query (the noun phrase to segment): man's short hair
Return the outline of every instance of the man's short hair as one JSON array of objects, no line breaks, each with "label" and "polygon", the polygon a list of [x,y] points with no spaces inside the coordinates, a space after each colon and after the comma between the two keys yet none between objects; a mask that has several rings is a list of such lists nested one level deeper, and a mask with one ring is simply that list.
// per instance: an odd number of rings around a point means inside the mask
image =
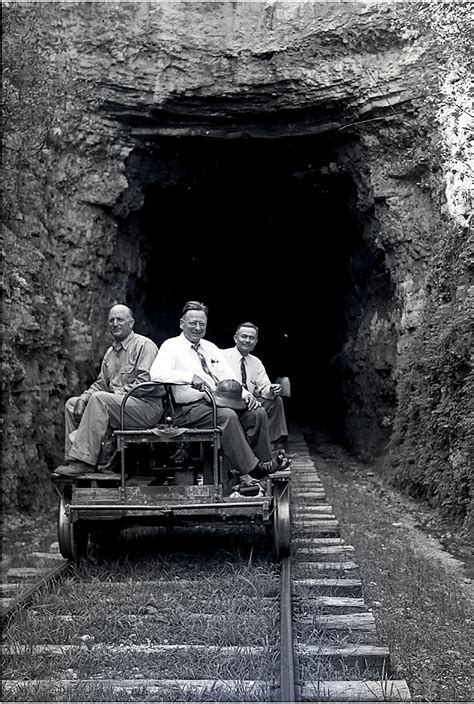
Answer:
[{"label": "man's short hair", "polygon": [[203,311],[207,317],[208,315],[208,307],[203,303],[196,301],[188,301],[184,306],[182,310],[182,317],[189,311]]},{"label": "man's short hair", "polygon": [[246,322],[239,324],[237,327],[235,334],[238,334],[239,330],[244,327],[248,327],[253,328],[256,332],[257,337],[258,335],[258,327],[254,324],[250,322]]}]

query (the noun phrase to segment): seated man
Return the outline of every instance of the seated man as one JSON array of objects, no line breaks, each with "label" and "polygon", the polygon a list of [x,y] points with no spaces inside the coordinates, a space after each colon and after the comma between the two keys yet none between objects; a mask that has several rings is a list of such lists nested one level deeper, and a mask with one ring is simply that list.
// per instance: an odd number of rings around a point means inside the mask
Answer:
[{"label": "seated man", "polygon": [[[181,335],[167,340],[163,343],[150,371],[152,380],[183,385],[174,387],[174,395],[177,407],[175,419],[176,425],[199,428],[210,428],[213,424],[212,409],[202,390],[207,387],[213,391],[220,381],[236,378],[221,351],[212,343],[203,339],[206,331],[208,308],[203,304],[191,300],[184,306],[180,321]],[[257,483],[258,479],[290,463],[282,454],[273,459],[266,413],[249,391],[243,389],[241,393],[245,405],[243,410],[219,407],[217,411],[217,422],[222,431],[221,442],[223,452],[241,475],[241,487],[250,486]]]},{"label": "seated man", "polygon": [[288,433],[283,402],[281,396],[281,385],[271,383],[264,366],[260,359],[252,354],[258,340],[258,328],[252,323],[246,322],[239,325],[234,336],[235,347],[222,350],[236,377],[248,391],[260,401],[268,416],[270,437],[272,443],[284,446],[287,439]]},{"label": "seated man", "polygon": [[[67,464],[57,468],[54,473],[66,476],[75,477],[95,470],[103,440],[109,428],[118,429],[120,425],[120,408],[124,395],[132,388],[142,382],[150,381],[150,368],[159,348],[148,338],[133,332],[134,321],[132,311],[124,305],[116,305],[111,308],[108,318],[109,329],[114,341],[105,354],[98,379],[78,397],[72,397],[65,404],[65,431],[66,435],[65,452]],[[152,427],[158,423],[164,410],[158,389],[152,389],[139,398],[133,395],[127,402],[125,409],[125,423],[127,428],[145,428]],[[77,429],[71,442],[70,436],[77,424]]]}]

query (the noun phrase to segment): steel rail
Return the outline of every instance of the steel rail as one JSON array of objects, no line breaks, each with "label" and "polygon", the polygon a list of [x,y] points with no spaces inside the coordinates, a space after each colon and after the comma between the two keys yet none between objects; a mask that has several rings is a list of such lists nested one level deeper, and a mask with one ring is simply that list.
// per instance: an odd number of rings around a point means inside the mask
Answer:
[{"label": "steel rail", "polygon": [[280,605],[280,678],[279,701],[284,702],[294,702],[298,701],[296,694],[295,683],[295,660],[293,642],[292,599],[291,574],[290,558],[285,556],[281,561],[281,582]]},{"label": "steel rail", "polygon": [[64,576],[68,573],[73,565],[72,561],[66,560],[59,565],[53,568],[37,579],[37,581],[26,589],[16,597],[7,606],[2,608],[1,615],[2,626],[10,617],[14,611],[30,602],[35,594],[55,580]]}]

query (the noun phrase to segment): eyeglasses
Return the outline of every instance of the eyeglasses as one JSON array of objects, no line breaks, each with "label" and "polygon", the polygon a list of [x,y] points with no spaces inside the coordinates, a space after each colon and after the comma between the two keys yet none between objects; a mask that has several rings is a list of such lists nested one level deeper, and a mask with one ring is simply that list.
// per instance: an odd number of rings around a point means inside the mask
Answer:
[{"label": "eyeglasses", "polygon": [[206,322],[198,321],[187,321],[187,323],[190,327],[195,328],[205,328],[207,324]]}]

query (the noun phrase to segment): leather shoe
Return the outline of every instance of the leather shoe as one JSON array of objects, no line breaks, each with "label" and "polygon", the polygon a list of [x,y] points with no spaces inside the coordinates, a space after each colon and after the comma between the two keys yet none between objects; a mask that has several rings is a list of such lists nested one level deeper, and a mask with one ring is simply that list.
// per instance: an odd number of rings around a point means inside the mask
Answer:
[{"label": "leather shoe", "polygon": [[257,496],[262,495],[263,491],[260,483],[257,479],[247,473],[241,476],[240,484],[236,487],[240,494],[244,496]]},{"label": "leather shoe", "polygon": [[252,475],[259,478],[266,476],[275,472],[279,470],[289,469],[291,465],[291,458],[287,458],[285,454],[280,453],[274,458],[268,462],[259,462],[256,468],[252,471]]},{"label": "leather shoe", "polygon": [[54,470],[54,474],[70,477],[76,477],[84,475],[95,471],[95,467],[87,463],[78,460],[76,461],[72,461],[65,465],[61,465]]}]

